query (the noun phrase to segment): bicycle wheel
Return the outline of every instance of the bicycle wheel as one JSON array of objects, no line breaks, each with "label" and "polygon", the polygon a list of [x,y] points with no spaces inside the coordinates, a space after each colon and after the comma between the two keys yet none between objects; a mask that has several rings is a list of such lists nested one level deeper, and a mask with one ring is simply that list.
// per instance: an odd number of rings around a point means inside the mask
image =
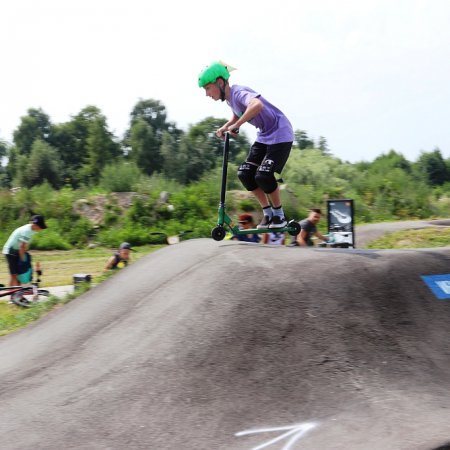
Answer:
[{"label": "bicycle wheel", "polygon": [[22,307],[27,308],[31,306],[33,302],[29,300],[23,295],[23,291],[19,291],[14,293],[11,296],[11,302],[16,305]]},{"label": "bicycle wheel", "polygon": [[37,303],[48,300],[50,293],[48,290],[38,288],[35,290],[31,287],[27,287],[22,289],[11,296],[11,301],[15,304],[19,306],[26,307],[30,307],[33,303]]}]

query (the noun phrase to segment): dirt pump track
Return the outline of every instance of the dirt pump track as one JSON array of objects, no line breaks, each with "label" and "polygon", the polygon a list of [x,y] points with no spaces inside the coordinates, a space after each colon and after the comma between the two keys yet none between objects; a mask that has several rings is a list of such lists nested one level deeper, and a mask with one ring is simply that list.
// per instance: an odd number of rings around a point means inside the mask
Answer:
[{"label": "dirt pump track", "polygon": [[450,249],[392,250],[328,249],[303,249],[197,239],[166,247],[143,258],[69,304],[23,330],[0,339],[0,439],[2,449],[87,449],[254,450],[258,449],[303,450],[428,450],[446,447],[450,440],[450,302],[437,299],[420,277],[450,272]]}]

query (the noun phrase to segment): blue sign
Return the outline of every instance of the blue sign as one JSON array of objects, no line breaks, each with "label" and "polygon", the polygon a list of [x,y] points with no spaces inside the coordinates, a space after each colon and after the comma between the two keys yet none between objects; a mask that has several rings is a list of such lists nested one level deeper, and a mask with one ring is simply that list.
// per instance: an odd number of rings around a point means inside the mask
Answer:
[{"label": "blue sign", "polygon": [[420,276],[439,300],[450,300],[450,274],[444,274],[442,275],[438,275]]}]

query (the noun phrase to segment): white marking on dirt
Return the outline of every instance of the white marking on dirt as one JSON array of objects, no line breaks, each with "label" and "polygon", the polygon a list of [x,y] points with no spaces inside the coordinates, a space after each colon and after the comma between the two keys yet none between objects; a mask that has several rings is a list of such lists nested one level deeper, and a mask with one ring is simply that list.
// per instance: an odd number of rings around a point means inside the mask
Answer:
[{"label": "white marking on dirt", "polygon": [[235,434],[236,437],[246,436],[252,434],[264,433],[282,431],[287,431],[279,436],[250,449],[252,450],[260,450],[271,445],[276,443],[284,439],[289,438],[288,442],[279,450],[291,450],[296,442],[300,439],[309,431],[316,427],[318,425],[315,423],[303,423],[294,425],[270,428],[266,428],[242,431]]}]

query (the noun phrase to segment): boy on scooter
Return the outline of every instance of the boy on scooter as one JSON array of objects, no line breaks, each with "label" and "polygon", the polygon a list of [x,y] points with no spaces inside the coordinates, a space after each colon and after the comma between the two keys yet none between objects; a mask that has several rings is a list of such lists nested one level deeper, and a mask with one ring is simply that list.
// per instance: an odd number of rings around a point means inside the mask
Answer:
[{"label": "boy on scooter", "polygon": [[251,147],[246,159],[240,166],[238,172],[238,177],[245,188],[253,193],[262,208],[263,218],[256,228],[264,228],[277,229],[285,227],[287,223],[282,206],[279,186],[275,177],[275,172],[280,174],[288,159],[294,138],[293,128],[286,116],[257,92],[248,87],[237,85],[229,85],[228,80],[233,68],[221,62],[214,62],[199,74],[198,84],[205,89],[205,94],[215,100],[226,101],[233,113],[231,119],[216,131],[216,135],[223,140],[226,132],[235,138],[240,128],[247,121],[258,129],[256,140]]}]

